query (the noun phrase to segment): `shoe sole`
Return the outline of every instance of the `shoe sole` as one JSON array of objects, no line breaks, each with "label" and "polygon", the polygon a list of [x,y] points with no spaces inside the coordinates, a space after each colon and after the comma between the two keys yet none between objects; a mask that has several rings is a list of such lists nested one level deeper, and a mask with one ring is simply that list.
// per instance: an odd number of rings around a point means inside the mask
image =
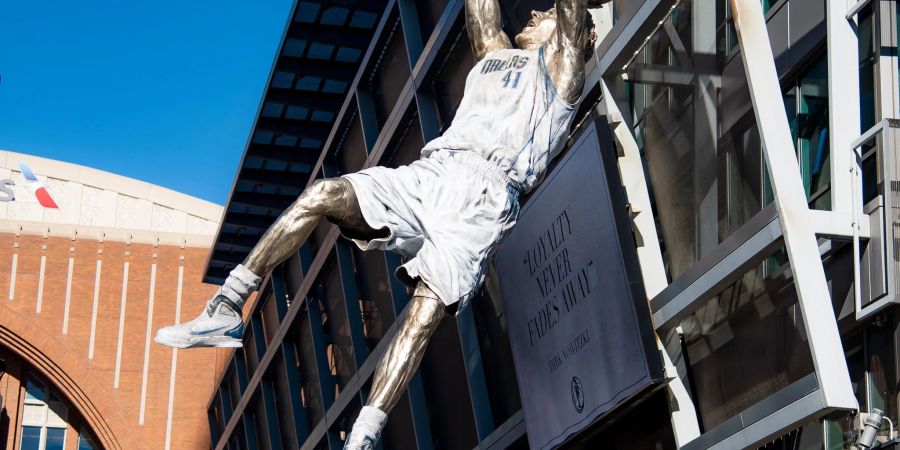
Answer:
[{"label": "shoe sole", "polygon": [[202,347],[221,348],[243,348],[242,341],[237,339],[226,336],[204,336],[190,339],[186,341],[169,341],[155,337],[153,340],[159,344],[181,349]]}]

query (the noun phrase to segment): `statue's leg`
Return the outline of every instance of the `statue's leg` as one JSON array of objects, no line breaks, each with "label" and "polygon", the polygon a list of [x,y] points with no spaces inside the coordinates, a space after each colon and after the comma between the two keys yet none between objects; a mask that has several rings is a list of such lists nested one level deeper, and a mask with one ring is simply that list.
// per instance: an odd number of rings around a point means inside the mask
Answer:
[{"label": "statue's leg", "polygon": [[257,289],[262,277],[298,250],[316,227],[320,219],[324,217],[340,225],[345,232],[355,237],[379,237],[379,232],[368,227],[363,217],[353,188],[345,178],[318,180],[302,192],[295,202],[281,214],[274,224],[267,230],[242,264],[232,270],[220,289],[207,304],[204,310],[196,320],[163,328],[158,331],[155,339],[158,343],[180,348],[209,346],[220,347],[238,347],[242,346],[243,323],[241,319],[241,311],[244,303],[251,293]]},{"label": "statue's leg", "polygon": [[426,349],[429,340],[446,314],[446,308],[436,294],[423,283],[419,281],[402,322],[376,369],[367,406],[364,407],[345,442],[345,450],[367,450],[373,448],[379,437],[387,419],[387,415],[404,393],[409,382],[417,369]]},{"label": "statue's leg", "polygon": [[356,196],[350,183],[344,178],[332,178],[317,181],[304,191],[290,207],[282,213],[276,221],[265,233],[247,257],[243,265],[253,273],[262,276],[268,273],[277,265],[298,251],[318,224],[320,218],[324,217],[341,226],[345,233],[354,236],[378,235],[377,231],[368,227],[362,216]]}]

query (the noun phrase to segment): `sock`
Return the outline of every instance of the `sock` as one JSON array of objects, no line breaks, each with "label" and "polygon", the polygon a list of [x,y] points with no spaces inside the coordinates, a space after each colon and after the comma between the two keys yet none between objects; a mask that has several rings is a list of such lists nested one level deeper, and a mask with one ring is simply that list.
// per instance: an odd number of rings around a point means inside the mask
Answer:
[{"label": "sock", "polygon": [[224,295],[241,307],[243,306],[246,300],[252,292],[257,290],[262,279],[258,276],[242,265],[239,265],[232,270],[219,291],[219,294]]},{"label": "sock", "polygon": [[374,407],[364,406],[352,428],[351,436],[358,438],[363,436],[367,436],[373,439],[373,442],[377,443],[388,418],[387,414],[380,410]]}]

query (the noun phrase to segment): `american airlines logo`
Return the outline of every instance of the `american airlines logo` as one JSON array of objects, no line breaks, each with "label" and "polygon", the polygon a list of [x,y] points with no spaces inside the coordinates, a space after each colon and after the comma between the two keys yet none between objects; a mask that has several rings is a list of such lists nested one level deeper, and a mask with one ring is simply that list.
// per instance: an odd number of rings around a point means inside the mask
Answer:
[{"label": "american airlines logo", "polygon": [[[34,194],[40,204],[46,208],[57,209],[59,208],[47,189],[43,182],[38,179],[27,164],[23,163],[17,163],[21,171],[23,176],[31,187]],[[0,202],[13,202],[16,198],[14,189],[15,183],[13,179],[0,179]]]}]

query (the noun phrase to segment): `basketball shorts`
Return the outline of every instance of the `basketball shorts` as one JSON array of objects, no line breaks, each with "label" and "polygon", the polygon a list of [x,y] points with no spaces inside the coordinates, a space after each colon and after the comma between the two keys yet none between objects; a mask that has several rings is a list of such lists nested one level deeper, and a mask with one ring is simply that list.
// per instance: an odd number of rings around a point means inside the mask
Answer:
[{"label": "basketball shorts", "polygon": [[410,164],[395,169],[377,166],[344,176],[354,188],[364,219],[374,229],[389,229],[389,237],[369,241],[353,240],[362,250],[377,249],[394,251],[410,259],[397,269],[396,277],[411,287],[418,281],[424,282],[451,311],[462,311],[484,280],[489,260],[502,238],[514,226],[519,209],[517,185],[491,163],[476,154],[464,151],[440,150]]}]

